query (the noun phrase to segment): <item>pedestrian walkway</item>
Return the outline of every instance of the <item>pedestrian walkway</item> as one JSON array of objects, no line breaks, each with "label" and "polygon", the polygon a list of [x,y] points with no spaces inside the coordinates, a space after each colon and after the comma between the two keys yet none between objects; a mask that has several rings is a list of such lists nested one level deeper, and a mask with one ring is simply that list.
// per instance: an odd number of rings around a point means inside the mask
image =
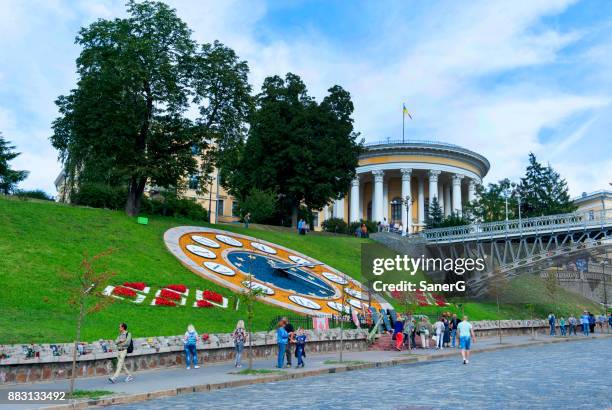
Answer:
[{"label": "pedestrian walkway", "polygon": [[[252,384],[333,373],[350,370],[389,366],[420,361],[442,359],[455,359],[461,364],[459,349],[447,348],[442,350],[428,349],[418,349],[411,351],[377,351],[345,352],[343,356],[344,364],[338,363],[339,353],[307,355],[305,368],[285,368],[282,373],[251,375],[239,375],[231,362],[208,364],[204,363],[201,368],[188,370],[184,368],[176,368],[144,371],[135,373],[135,380],[127,383],[120,378],[116,384],[110,384],[106,377],[97,377],[77,379],[76,388],[80,390],[108,390],[117,394],[101,400],[98,404],[129,403],[155,398],[202,391],[206,391]],[[472,347],[472,352],[492,351],[507,348],[516,348],[540,344],[600,338],[609,336],[599,334],[588,338],[581,336],[570,338],[539,336],[535,339],[530,336],[516,336],[504,337],[501,345],[497,337],[478,339]],[[1,386],[0,390],[67,390],[70,381],[57,381],[14,386]],[[254,360],[253,369],[274,369],[275,358]],[[51,404],[20,406],[11,405],[10,409],[49,407]],[[0,404],[0,409],[10,408]]]}]

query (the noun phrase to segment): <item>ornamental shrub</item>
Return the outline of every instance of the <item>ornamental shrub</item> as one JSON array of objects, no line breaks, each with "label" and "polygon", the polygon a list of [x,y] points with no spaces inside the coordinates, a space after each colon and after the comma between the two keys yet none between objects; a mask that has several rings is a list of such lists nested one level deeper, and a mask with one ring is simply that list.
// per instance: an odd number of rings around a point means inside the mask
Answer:
[{"label": "ornamental shrub", "polygon": [[343,219],[337,218],[331,218],[326,220],[322,224],[322,229],[327,232],[335,233],[340,234],[346,234],[348,227],[347,223]]}]

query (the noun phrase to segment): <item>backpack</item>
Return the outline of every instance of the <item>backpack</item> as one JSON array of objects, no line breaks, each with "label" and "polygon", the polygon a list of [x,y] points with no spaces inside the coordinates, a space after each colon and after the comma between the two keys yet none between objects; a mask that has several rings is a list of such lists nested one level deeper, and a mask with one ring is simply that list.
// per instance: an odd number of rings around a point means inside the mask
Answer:
[{"label": "backpack", "polygon": [[[134,349],[133,340],[130,336],[130,343],[127,348],[127,352],[128,354],[132,353]],[[129,333],[128,334],[129,336]]]}]

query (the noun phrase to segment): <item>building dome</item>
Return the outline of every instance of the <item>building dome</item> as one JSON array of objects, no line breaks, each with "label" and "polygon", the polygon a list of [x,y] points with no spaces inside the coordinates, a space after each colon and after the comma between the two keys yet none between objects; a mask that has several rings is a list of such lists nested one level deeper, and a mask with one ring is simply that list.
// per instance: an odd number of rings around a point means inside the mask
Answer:
[{"label": "building dome", "polygon": [[[490,163],[484,156],[460,146],[441,142],[416,140],[398,141],[384,141],[367,143],[359,159],[359,164],[356,170],[357,175],[351,185],[350,191],[345,198],[334,202],[331,212],[333,216],[346,219],[350,222],[362,219],[397,224],[404,231],[411,233],[421,230],[425,224],[425,217],[432,202],[437,200],[445,215],[462,213],[464,204],[474,198],[475,188],[489,171]],[[331,215],[323,215],[325,219]]]}]

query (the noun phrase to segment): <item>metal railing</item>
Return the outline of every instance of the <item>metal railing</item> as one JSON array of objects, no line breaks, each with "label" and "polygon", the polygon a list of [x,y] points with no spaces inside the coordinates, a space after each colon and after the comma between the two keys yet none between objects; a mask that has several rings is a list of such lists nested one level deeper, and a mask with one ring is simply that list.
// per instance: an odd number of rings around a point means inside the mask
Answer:
[{"label": "metal railing", "polygon": [[455,144],[447,143],[438,141],[430,140],[421,140],[407,139],[403,140],[399,139],[389,139],[385,140],[382,140],[367,142],[363,146],[370,147],[368,146],[387,145],[415,144],[429,144],[442,146],[454,148],[463,148]]},{"label": "metal railing", "polygon": [[448,242],[481,239],[492,239],[511,236],[519,236],[575,230],[612,226],[612,209],[603,211],[562,214],[502,221],[474,224],[445,228],[427,229],[419,234],[429,242]]}]

